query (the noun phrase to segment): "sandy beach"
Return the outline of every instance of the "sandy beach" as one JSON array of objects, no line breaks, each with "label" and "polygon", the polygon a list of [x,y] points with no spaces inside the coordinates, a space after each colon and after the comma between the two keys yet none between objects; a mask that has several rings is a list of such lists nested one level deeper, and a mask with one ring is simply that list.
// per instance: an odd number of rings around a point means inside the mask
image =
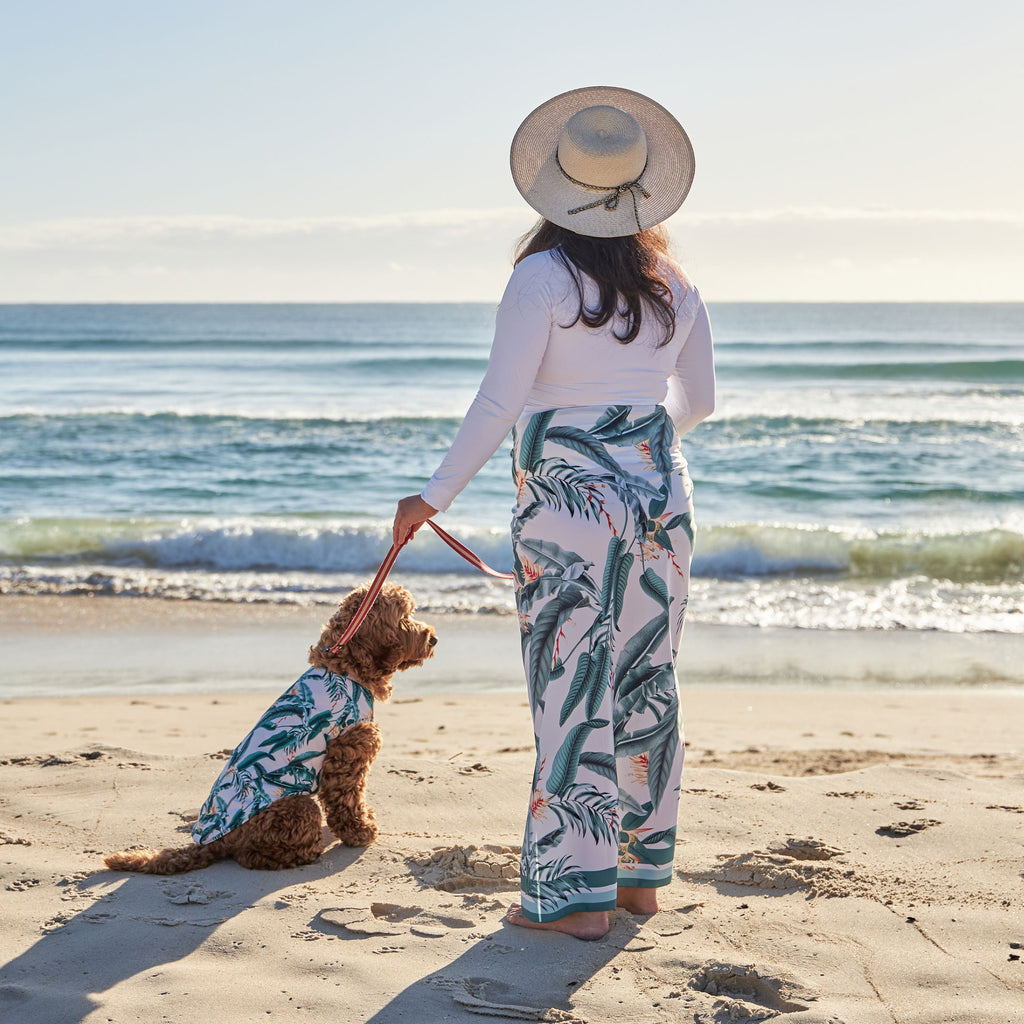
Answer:
[{"label": "sandy beach", "polygon": [[[87,685],[63,697],[11,697],[0,701],[0,892],[0,1019],[17,1024],[288,1020],[355,1022],[515,1020],[601,1022],[780,1020],[818,1024],[1011,1024],[1024,1016],[1024,883],[1020,848],[1024,834],[1024,691],[1019,687],[751,687],[740,680],[682,687],[688,745],[674,877],[657,915],[645,920],[618,911],[608,937],[594,944],[506,926],[501,917],[517,893],[517,858],[532,761],[532,738],[508,624],[465,617],[440,622],[438,655],[428,667],[398,678],[394,700],[376,710],[385,743],[369,782],[382,834],[366,851],[332,845],[314,866],[274,873],[248,872],[229,860],[197,873],[165,878],[117,874],[103,868],[102,854],[131,845],[181,845],[224,755],[299,671],[311,610],[145,602],[2,598],[3,675],[43,671],[52,652],[62,673],[81,673]],[[94,697],[87,691],[146,663],[149,692]],[[248,693],[243,671],[221,687],[227,650],[238,650],[243,665],[261,666]],[[155,693],[161,674],[172,691],[176,680],[205,685],[205,692]],[[509,685],[488,693],[470,692],[483,679]]]}]

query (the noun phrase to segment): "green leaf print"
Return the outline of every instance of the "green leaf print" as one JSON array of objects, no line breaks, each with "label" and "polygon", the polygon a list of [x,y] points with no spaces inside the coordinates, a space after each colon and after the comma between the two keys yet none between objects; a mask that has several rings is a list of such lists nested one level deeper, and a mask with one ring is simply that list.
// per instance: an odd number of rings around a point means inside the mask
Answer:
[{"label": "green leaf print", "polygon": [[594,565],[574,552],[564,549],[555,542],[536,538],[521,538],[518,546],[541,571],[544,575],[554,575],[560,578],[572,567],[582,565],[586,570]]},{"label": "green leaf print", "polygon": [[593,718],[599,710],[610,679],[610,649],[607,641],[599,641],[592,651],[583,652],[578,659],[576,671],[560,713],[559,724],[563,726],[577,706],[585,699],[588,718]]},{"label": "green leaf print", "polygon": [[362,694],[363,688],[345,677],[332,672],[326,672],[324,677],[326,690],[332,701],[336,704],[345,702],[340,712],[335,708],[336,716],[347,719],[359,718],[358,699]]},{"label": "green leaf print", "polygon": [[588,677],[591,660],[589,652],[583,652],[578,659],[577,667],[559,715],[559,724],[563,726],[571,714],[583,699],[585,683]]},{"label": "green leaf print", "polygon": [[658,615],[643,626],[629,639],[620,651],[615,680],[616,693],[618,694],[621,683],[635,663],[654,652],[668,634],[668,625],[663,615]]},{"label": "green leaf print", "polygon": [[[653,530],[649,530],[648,535],[651,541],[660,547],[674,554],[674,549],[669,535],[664,526],[657,522]],[[650,521],[656,522],[654,519]]]},{"label": "green leaf print", "polygon": [[644,846],[654,846],[675,838],[676,832],[676,828],[671,828],[645,834],[643,838]]},{"label": "green leaf print", "polygon": [[674,471],[672,453],[677,441],[674,425],[668,415],[662,411],[654,415],[660,417],[660,424],[650,423],[648,438],[650,455],[659,473],[664,477],[669,477]]},{"label": "green leaf print", "polygon": [[280,795],[294,795],[313,792],[318,788],[318,778],[315,770],[294,760],[289,764],[271,772],[266,773],[264,777],[264,785],[280,787],[284,792]]},{"label": "green leaf print", "polygon": [[519,446],[518,463],[520,468],[526,472],[531,472],[543,453],[546,432],[551,419],[554,414],[554,410],[549,410],[532,415],[523,432],[523,436]]},{"label": "green leaf print", "polygon": [[310,718],[305,727],[307,737],[314,737],[319,733],[329,729],[335,719],[335,713],[332,709],[327,709]]},{"label": "green leaf print", "polygon": [[665,524],[665,528],[670,531],[680,527],[683,529],[689,541],[692,553],[694,542],[694,531],[690,512],[683,512],[669,519]]},{"label": "green leaf print", "polygon": [[225,831],[230,831],[240,826],[246,819],[246,813],[244,809],[239,809],[231,818],[226,827]]},{"label": "green leaf print", "polygon": [[563,445],[584,455],[610,472],[621,486],[628,488],[635,495],[644,495],[650,498],[657,497],[659,492],[657,488],[644,479],[628,472],[614,459],[609,455],[601,443],[594,440],[588,432],[572,426],[559,426],[550,428],[547,433],[547,439]]},{"label": "green leaf print", "polygon": [[[681,602],[680,606],[677,610],[677,615],[675,625],[675,633],[677,637],[681,634],[684,623],[688,600],[684,597]],[[673,649],[673,658],[676,653],[675,646]]]},{"label": "green leaf print", "polygon": [[600,593],[596,585],[586,572],[594,564],[581,560],[579,562],[569,565],[559,574],[545,574],[522,585],[519,592],[518,603],[523,610],[528,610],[539,599],[555,593],[568,583],[575,582],[581,587],[595,606],[600,600]]},{"label": "green leaf print", "polygon": [[273,754],[261,750],[257,750],[239,760],[235,766],[238,772],[241,773],[267,759],[272,758]]},{"label": "green leaf print", "polygon": [[672,776],[673,763],[678,747],[678,733],[675,729],[664,735],[663,739],[651,747],[648,752],[647,780],[653,803],[657,805],[661,800]]},{"label": "green leaf print", "polygon": [[[634,837],[624,834],[620,842],[620,846],[625,843],[625,851],[620,851],[620,857],[623,852],[628,853],[634,862],[654,865],[658,866],[661,859],[658,852],[651,848],[657,843],[664,842],[664,838],[652,842],[652,834],[646,834]],[[668,830],[653,834],[663,837],[669,835],[674,841],[674,831]]]},{"label": "green leaf print", "polygon": [[301,744],[305,733],[305,729],[292,729],[290,730],[282,730],[269,736],[267,740],[260,745],[260,749],[266,750],[272,753],[284,748],[298,748]]},{"label": "green leaf print", "polygon": [[634,665],[634,667],[617,690],[614,711],[617,730],[625,727],[625,722],[633,713],[650,709],[658,713],[676,699],[674,694],[675,678],[670,662],[653,667],[646,656]]},{"label": "green leaf print", "polygon": [[591,731],[605,727],[610,723],[606,719],[592,719],[574,726],[561,746],[553,761],[546,785],[548,792],[558,794],[574,783],[584,742]]},{"label": "green leaf print", "polygon": [[619,623],[629,582],[629,574],[636,557],[632,553],[626,552],[619,561],[614,588],[612,593],[613,603],[613,622],[616,629]]},{"label": "green leaf print", "polygon": [[665,742],[668,734],[677,735],[677,723],[671,715],[665,715],[653,725],[616,737],[615,749],[618,757],[651,752],[657,744]]},{"label": "green leaf print", "polygon": [[580,765],[612,781],[617,783],[617,773],[614,755],[602,752],[585,752],[580,757]]},{"label": "green leaf print", "polygon": [[640,587],[667,611],[669,607],[670,601],[668,589],[664,579],[651,568],[647,568],[639,578]]},{"label": "green leaf print", "polygon": [[584,836],[589,835],[609,843],[615,843],[618,829],[618,795],[605,792],[589,784],[571,784],[562,794],[553,796],[548,806],[562,824]]},{"label": "green leaf print", "polygon": [[600,480],[592,472],[573,465],[560,458],[539,461],[532,475],[526,478],[524,483],[534,497],[549,507],[557,510],[568,509],[570,515],[579,514],[586,518],[597,518],[603,508],[599,488]]},{"label": "green leaf print", "polygon": [[620,806],[624,813],[621,822],[621,829],[633,829],[640,825],[649,818],[653,810],[653,804],[648,800],[642,805],[626,791],[620,791],[619,800]]},{"label": "green leaf print", "polygon": [[521,508],[517,507],[512,519],[511,528],[515,569],[518,580],[523,582],[523,568],[519,560],[518,549],[523,529],[538,512],[544,507],[542,502],[534,501]]},{"label": "green leaf print", "polygon": [[534,846],[537,853],[541,854],[558,845],[561,841],[567,831],[566,826],[563,825],[537,840]]},{"label": "green leaf print", "polygon": [[276,705],[265,713],[254,728],[253,732],[270,732],[276,729],[282,721],[292,720],[301,721],[304,715],[304,710],[299,700],[284,702],[278,701]]},{"label": "green leaf print", "polygon": [[589,433],[606,443],[621,447],[649,440],[659,429],[658,421],[665,418],[663,412],[657,411],[632,421],[627,418],[631,407],[613,407],[614,415],[603,414]]},{"label": "green leaf print", "polygon": [[[634,559],[628,551],[628,545],[624,537],[614,536],[609,541],[606,555],[604,576],[602,582],[602,608],[606,616],[611,617],[616,625],[621,609],[626,585],[628,584],[628,570]],[[626,573],[622,571],[624,562],[626,562]]]},{"label": "green leaf print", "polygon": [[605,641],[599,641],[595,646],[591,661],[589,677],[585,685],[586,709],[589,718],[593,718],[599,711],[610,681],[611,651],[609,644]]},{"label": "green leaf print", "polygon": [[631,406],[612,406],[605,410],[595,423],[591,432],[596,436],[603,438],[616,435],[627,422]]},{"label": "green leaf print", "polygon": [[524,846],[521,864],[521,876],[523,891],[542,904],[555,904],[566,902],[573,893],[586,892],[589,888],[586,874],[580,867],[572,863],[569,854],[549,863],[542,863],[535,859],[527,846]]},{"label": "green leaf print", "polygon": [[527,637],[529,648],[529,677],[533,691],[534,706],[544,706],[544,696],[553,666],[553,653],[558,634],[575,609],[588,603],[588,598],[578,585],[573,584],[563,588],[550,599],[539,612]]}]

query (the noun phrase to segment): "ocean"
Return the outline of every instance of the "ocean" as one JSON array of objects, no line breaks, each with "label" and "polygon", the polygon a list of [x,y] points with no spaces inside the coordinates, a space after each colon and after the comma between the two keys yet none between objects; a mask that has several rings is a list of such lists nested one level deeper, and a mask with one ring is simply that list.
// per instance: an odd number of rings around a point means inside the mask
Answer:
[{"label": "ocean", "polygon": [[[0,593],[141,595],[203,601],[327,603],[373,573],[387,552],[395,500],[422,487],[446,450],[485,370],[495,312],[488,304],[290,305],[0,305]],[[689,616],[703,623],[823,630],[913,630],[1021,634],[1024,628],[1024,304],[718,304],[712,304],[720,398],[716,414],[682,441],[695,485],[697,531]],[[395,576],[415,590],[421,608],[482,614],[514,611],[511,585],[479,575],[425,531],[401,554]],[[511,566],[508,521],[513,498],[507,441],[440,522],[498,569]]]}]

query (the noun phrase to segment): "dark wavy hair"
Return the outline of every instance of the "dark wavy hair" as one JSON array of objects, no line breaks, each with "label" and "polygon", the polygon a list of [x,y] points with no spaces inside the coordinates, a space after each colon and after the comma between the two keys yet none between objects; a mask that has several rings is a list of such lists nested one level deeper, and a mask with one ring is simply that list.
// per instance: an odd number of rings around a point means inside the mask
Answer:
[{"label": "dark wavy hair", "polygon": [[[618,314],[624,321],[625,332],[612,331],[621,344],[630,344],[638,335],[645,312],[652,314],[664,329],[659,348],[669,343],[674,335],[675,315],[673,291],[663,272],[663,262],[668,256],[668,235],[659,225],[630,236],[602,238],[577,234],[542,218],[536,226],[519,239],[515,253],[515,264],[534,253],[550,251],[568,270],[575,284],[579,305],[575,319],[562,327],[568,328],[581,320],[589,328],[602,327]],[[582,274],[595,281],[599,291],[598,304],[593,308],[586,306]]]}]

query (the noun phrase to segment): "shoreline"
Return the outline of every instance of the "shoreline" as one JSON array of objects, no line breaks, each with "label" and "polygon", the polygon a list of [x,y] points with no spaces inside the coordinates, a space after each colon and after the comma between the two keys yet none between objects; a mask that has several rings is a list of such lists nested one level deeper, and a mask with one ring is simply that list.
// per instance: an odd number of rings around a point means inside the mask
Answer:
[{"label": "shoreline", "polygon": [[[0,595],[0,698],[32,696],[238,692],[279,692],[301,673],[308,649],[334,607],[172,600],[142,597],[39,596]],[[927,690],[1024,692],[1024,635],[898,631],[845,631],[711,625],[690,621],[685,629],[677,671],[682,689],[745,686],[837,691]],[[422,612],[422,617],[438,629],[440,641],[435,657],[399,684],[410,694],[522,691],[523,679],[518,632],[512,615]]]}]

